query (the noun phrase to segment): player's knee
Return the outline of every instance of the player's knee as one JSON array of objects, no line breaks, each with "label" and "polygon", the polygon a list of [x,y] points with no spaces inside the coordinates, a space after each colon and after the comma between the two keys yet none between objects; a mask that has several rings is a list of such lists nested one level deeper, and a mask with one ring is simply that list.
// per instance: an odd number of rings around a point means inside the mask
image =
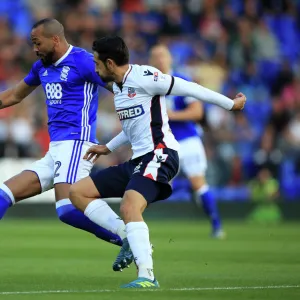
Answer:
[{"label": "player's knee", "polygon": [[72,185],[71,186],[69,192],[69,198],[73,205],[77,208],[79,208],[82,197],[82,193],[80,189],[79,188],[76,183]]},{"label": "player's knee", "polygon": [[133,211],[132,210],[132,205],[130,203],[124,202],[122,200],[120,207],[120,214],[123,220],[127,220],[131,215]]},{"label": "player's knee", "polygon": [[128,193],[125,193],[120,206],[120,214],[122,218],[125,222],[128,221],[130,221],[137,218],[139,216],[141,216],[143,209],[143,203],[141,203],[136,199],[129,196]]},{"label": "player's knee", "polygon": [[199,176],[194,176],[189,178],[193,191],[197,191],[198,190],[205,185],[206,185],[206,183],[205,176],[197,175]]},{"label": "player's knee", "polygon": [[120,207],[120,211],[121,217],[125,220],[131,219],[132,214],[134,214],[134,209],[135,211],[134,205],[132,199],[131,200],[125,192],[125,194],[122,200]]}]

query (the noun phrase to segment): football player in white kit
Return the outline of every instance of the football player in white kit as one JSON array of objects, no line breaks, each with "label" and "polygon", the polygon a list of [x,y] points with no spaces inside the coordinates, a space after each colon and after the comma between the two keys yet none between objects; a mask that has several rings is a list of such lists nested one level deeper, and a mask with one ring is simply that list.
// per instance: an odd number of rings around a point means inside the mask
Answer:
[{"label": "football player in white kit", "polygon": [[[144,221],[142,214],[145,208],[153,202],[168,198],[173,191],[169,183],[179,170],[178,143],[171,132],[168,122],[165,95],[179,95],[192,97],[218,105],[228,110],[242,110],[247,99],[241,93],[233,100],[194,83],[166,74],[161,73],[158,69],[148,66],[133,65],[129,64],[129,51],[124,41],[119,37],[104,37],[95,41],[93,45],[94,57],[96,64],[96,71],[104,82],[113,82],[114,102],[123,130],[106,145],[99,145],[91,147],[84,156],[88,160],[95,160],[101,155],[107,155],[123,144],[130,143],[132,147],[133,155],[132,159],[122,164],[102,170],[73,184],[70,190],[70,198],[73,204],[79,209],[92,221],[118,235],[123,239],[123,245],[114,265],[119,267],[114,270],[121,269],[128,253],[132,251],[138,270],[138,279],[122,286],[124,288],[155,288],[159,287],[158,281],[154,278],[152,252],[148,227]],[[120,211],[122,219],[118,217],[102,198],[122,197]]]},{"label": "football player in white kit", "polygon": [[[202,204],[203,210],[209,218],[211,222],[212,231],[211,236],[220,239],[226,237],[222,229],[221,222],[218,211],[216,200],[205,179],[205,174],[207,167],[207,161],[204,147],[198,132],[196,121],[200,120],[203,114],[203,107],[201,102],[196,99],[191,97],[175,96],[166,96],[169,120],[170,127],[176,139],[179,141],[180,147],[179,155],[180,159],[180,168],[184,174],[189,180],[193,191]],[[150,51],[150,56],[149,60],[150,64],[157,68],[162,72],[166,74],[170,74],[188,80],[184,76],[171,70],[172,66],[172,59],[171,54],[166,46],[162,45],[155,45]]]}]

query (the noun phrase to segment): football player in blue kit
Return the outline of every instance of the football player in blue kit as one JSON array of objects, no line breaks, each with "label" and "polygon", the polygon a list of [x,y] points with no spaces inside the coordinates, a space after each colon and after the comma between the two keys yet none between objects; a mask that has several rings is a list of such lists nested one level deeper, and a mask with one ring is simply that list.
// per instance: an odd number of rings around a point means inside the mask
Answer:
[{"label": "football player in blue kit", "polygon": [[22,200],[55,188],[56,209],[59,219],[63,222],[77,228],[90,232],[99,238],[118,245],[122,245],[122,241],[119,236],[90,221],[83,213],[75,208],[68,198],[71,184],[89,175],[93,164],[89,161],[84,160],[83,156],[88,148],[96,144],[96,116],[98,105],[98,86],[106,86],[95,72],[95,65],[92,54],[80,48],[69,45],[65,38],[63,25],[54,19],[43,19],[32,26],[31,37],[33,48],[39,59],[33,65],[29,74],[16,85],[9,89],[0,93],[0,109],[18,104],[40,85],[42,85],[46,98],[48,117],[48,129],[51,141],[49,146],[49,150],[43,158],[35,162],[27,169],[3,183],[0,187],[0,220],[4,216],[8,208]]},{"label": "football player in blue kit", "polygon": [[[177,174],[179,167],[179,145],[169,127],[165,95],[177,95],[190,97],[218,105],[226,110],[242,110],[247,99],[241,92],[233,100],[203,87],[195,83],[186,81],[178,77],[163,73],[151,66],[134,65],[129,63],[129,50],[121,37],[104,37],[95,41],[93,45],[94,57],[97,72],[104,82],[113,82],[114,104],[122,126],[122,131],[107,144],[92,146],[85,155],[86,161],[94,161],[101,155],[106,155],[125,144],[131,144],[133,155],[129,161],[100,171],[74,183],[70,190],[70,198],[73,204],[83,212],[92,221],[118,235],[123,239],[123,244],[114,265],[114,270],[121,270],[125,265],[124,260],[131,251],[138,269],[138,279],[122,286],[122,288],[158,288],[159,284],[154,275],[152,252],[148,227],[143,218],[143,213],[146,207],[154,202],[168,198],[172,194],[172,189],[169,183]],[[120,208],[121,218],[116,218],[116,214],[103,199],[111,197],[123,197]]]},{"label": "football player in blue kit", "polygon": [[[197,199],[202,205],[204,211],[210,220],[212,229],[211,236],[215,238],[222,239],[226,236],[222,228],[221,222],[217,206],[217,202],[205,179],[205,175],[207,167],[207,160],[203,144],[199,134],[196,122],[200,120],[203,114],[203,108],[202,103],[193,97],[173,96],[166,97],[170,127],[176,139],[179,141],[180,147],[179,155],[180,159],[180,168],[191,184],[191,188],[196,195]],[[150,51],[149,63],[164,73],[173,75],[188,80],[186,76],[172,71],[172,59],[171,54],[166,46],[162,45],[155,45]]]}]

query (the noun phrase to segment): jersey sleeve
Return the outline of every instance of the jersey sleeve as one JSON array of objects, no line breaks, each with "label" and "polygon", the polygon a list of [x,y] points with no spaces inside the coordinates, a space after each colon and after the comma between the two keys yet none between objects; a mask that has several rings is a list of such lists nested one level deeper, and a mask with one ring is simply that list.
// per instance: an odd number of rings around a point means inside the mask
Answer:
[{"label": "jersey sleeve", "polygon": [[77,67],[80,73],[84,80],[98,85],[103,87],[106,85],[101,79],[95,70],[95,63],[93,59],[93,55],[90,53],[83,51],[82,52],[78,54],[75,58],[77,65]]},{"label": "jersey sleeve", "polygon": [[170,75],[166,74],[164,74],[156,68],[148,66],[143,66],[141,74],[139,74],[139,81],[141,88],[143,88],[148,94],[153,96],[158,95],[169,95],[172,89],[174,82],[174,77]]},{"label": "jersey sleeve", "polygon": [[39,75],[40,62],[38,61],[35,63],[34,63],[30,71],[26,77],[25,76],[24,81],[27,85],[32,86],[39,86],[41,83]]},{"label": "jersey sleeve", "polygon": [[[198,101],[199,100],[193,97],[183,97],[183,100],[184,104],[188,106],[190,104]],[[181,78],[187,81],[192,81],[191,78],[185,75],[178,73],[177,73],[172,74],[176,77],[177,77]]]},{"label": "jersey sleeve", "polygon": [[114,137],[111,141],[106,144],[107,148],[112,152],[118,148],[123,145],[129,144],[130,143],[129,140],[124,131],[121,131],[118,135]]},{"label": "jersey sleeve", "polygon": [[217,105],[227,110],[231,110],[234,104],[233,100],[223,95],[206,88],[193,82],[185,81],[184,79],[177,77],[173,77],[174,81],[170,93],[172,95],[183,96],[188,97],[192,97],[201,101]]}]

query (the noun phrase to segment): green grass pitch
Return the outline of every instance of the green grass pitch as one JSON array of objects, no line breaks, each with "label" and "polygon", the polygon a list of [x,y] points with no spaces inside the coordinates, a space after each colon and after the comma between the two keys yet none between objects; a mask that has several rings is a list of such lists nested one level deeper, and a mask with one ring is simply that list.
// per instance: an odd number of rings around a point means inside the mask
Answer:
[{"label": "green grass pitch", "polygon": [[240,223],[226,223],[225,228],[228,234],[228,239],[223,241],[213,240],[208,237],[209,228],[207,222],[183,221],[155,221],[149,222],[152,243],[154,244],[155,273],[161,285],[161,290],[152,291],[120,290],[119,285],[135,279],[136,271],[133,266],[122,273],[114,273],[110,267],[118,251],[118,247],[102,242],[91,235],[65,225],[58,221],[28,220],[3,220],[0,224],[0,299],[31,300],[57,299],[61,300],[122,299],[162,299],[210,299],[234,300],[253,299],[300,299],[300,223],[288,223],[280,225],[266,226],[251,225]]}]

